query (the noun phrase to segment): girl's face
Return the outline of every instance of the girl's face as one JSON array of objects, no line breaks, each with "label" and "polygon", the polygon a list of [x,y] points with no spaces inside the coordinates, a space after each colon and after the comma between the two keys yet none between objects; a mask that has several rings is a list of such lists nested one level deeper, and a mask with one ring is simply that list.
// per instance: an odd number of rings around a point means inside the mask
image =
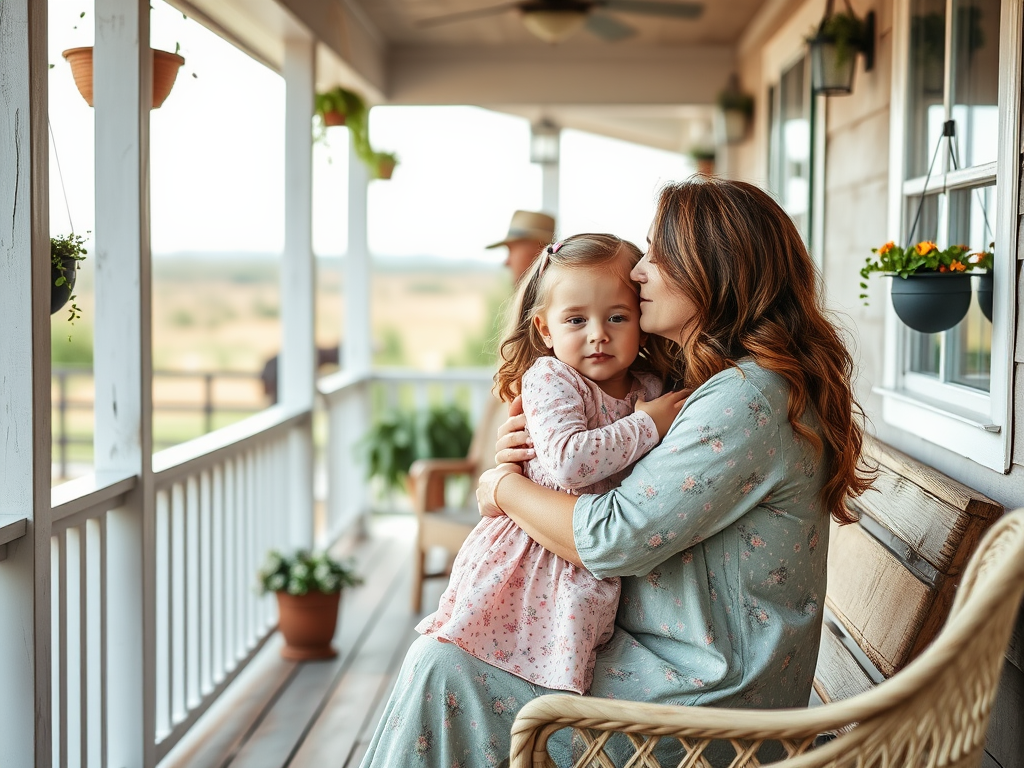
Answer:
[{"label": "girl's face", "polygon": [[641,260],[631,271],[630,279],[640,284],[640,327],[644,332],[658,335],[684,345],[692,332],[692,322],[696,314],[696,308],[692,301],[680,290],[668,281],[659,267],[659,256],[656,245],[652,241],[654,226],[652,222],[648,235],[648,250]]},{"label": "girl's face", "polygon": [[568,269],[555,266],[550,278],[553,282],[548,287],[547,307],[533,319],[544,343],[558,359],[599,385],[603,391],[615,398],[625,398],[633,384],[628,369],[637,357],[641,343],[639,304],[635,288],[619,276],[624,270],[614,268]]}]

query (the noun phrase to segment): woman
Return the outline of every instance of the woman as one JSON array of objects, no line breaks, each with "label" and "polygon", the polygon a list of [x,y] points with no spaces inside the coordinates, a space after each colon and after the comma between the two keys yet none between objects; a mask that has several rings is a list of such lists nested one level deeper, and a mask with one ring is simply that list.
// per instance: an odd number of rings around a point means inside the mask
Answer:
[{"label": "woman", "polygon": [[[650,231],[648,252],[630,275],[640,286],[642,331],[675,341],[680,383],[694,390],[660,445],[638,462],[619,488],[602,495],[571,497],[532,484],[515,464],[503,463],[483,475],[478,495],[483,515],[506,514],[545,548],[601,577],[622,576],[622,594],[613,638],[599,653],[590,695],[663,703],[764,707],[806,706],[816,660],[824,595],[829,514],[840,523],[852,521],[844,501],[865,491],[870,481],[857,472],[862,436],[860,413],[851,391],[852,361],[838,332],[823,313],[814,267],[790,218],[764,191],[741,182],[702,178],[665,187]],[[527,699],[550,692],[482,663],[453,646],[422,637],[413,644],[363,766],[402,765],[411,751],[430,767],[497,765],[507,757],[513,716]],[[531,457],[514,431],[523,421],[509,421],[498,458],[507,462]]]}]

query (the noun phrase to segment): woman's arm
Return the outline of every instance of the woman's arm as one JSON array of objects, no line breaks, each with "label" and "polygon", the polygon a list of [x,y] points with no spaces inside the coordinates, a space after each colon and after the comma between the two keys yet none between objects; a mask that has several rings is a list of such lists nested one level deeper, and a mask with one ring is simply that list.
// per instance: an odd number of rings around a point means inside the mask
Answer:
[{"label": "woman's arm", "polygon": [[520,474],[518,465],[502,464],[481,474],[477,495],[482,514],[486,516],[497,516],[503,512],[544,548],[572,563],[582,566],[575,544],[573,529],[573,512],[577,497],[538,485]]}]

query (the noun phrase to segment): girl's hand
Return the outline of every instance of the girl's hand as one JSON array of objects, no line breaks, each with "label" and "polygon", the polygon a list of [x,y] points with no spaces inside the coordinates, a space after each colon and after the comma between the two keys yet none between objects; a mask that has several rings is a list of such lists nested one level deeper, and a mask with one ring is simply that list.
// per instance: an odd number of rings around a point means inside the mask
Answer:
[{"label": "girl's hand", "polygon": [[654,420],[660,439],[664,437],[686,400],[693,391],[691,388],[685,390],[669,392],[649,402],[638,400],[635,407],[635,411],[642,411],[648,414]]},{"label": "girl's hand", "polygon": [[509,405],[509,417],[499,429],[496,444],[495,462],[499,464],[524,462],[536,457],[536,453],[526,425],[521,396],[517,396]]},{"label": "girl's hand", "polygon": [[505,514],[497,503],[496,494],[498,486],[502,479],[512,474],[522,475],[522,469],[520,465],[515,463],[503,463],[484,472],[480,477],[476,493],[480,515],[484,517],[498,517]]}]

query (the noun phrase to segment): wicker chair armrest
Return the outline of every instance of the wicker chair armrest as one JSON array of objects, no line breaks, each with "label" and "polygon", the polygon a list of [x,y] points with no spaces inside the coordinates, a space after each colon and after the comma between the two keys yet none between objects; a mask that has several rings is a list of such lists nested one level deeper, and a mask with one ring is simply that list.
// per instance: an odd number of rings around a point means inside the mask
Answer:
[{"label": "wicker chair armrest", "polygon": [[444,478],[455,475],[476,475],[476,461],[466,458],[461,459],[421,459],[414,462],[410,468],[409,476],[414,508],[417,514],[437,510],[444,506]]},{"label": "wicker chair armrest", "polygon": [[[586,753],[575,765],[605,765],[601,747],[613,733],[625,733],[641,754],[648,754],[655,744],[645,737],[683,739],[688,750],[695,749],[699,755],[713,740],[731,742],[738,758],[729,768],[760,765],[755,757],[761,744],[768,741],[780,743],[791,759],[810,750],[819,734],[836,731],[851,724],[838,711],[840,707],[776,710],[757,710],[653,704],[600,698],[554,694],[539,697],[526,703],[518,713],[511,731],[510,768],[535,768],[553,766],[546,749],[548,738],[559,729],[571,727],[591,732],[592,740]],[[814,749],[810,760],[796,759],[792,768],[804,763],[817,764],[838,746],[836,741]],[[702,766],[704,762],[692,754],[687,765]],[[640,762],[636,765],[658,765],[653,762]]]}]

